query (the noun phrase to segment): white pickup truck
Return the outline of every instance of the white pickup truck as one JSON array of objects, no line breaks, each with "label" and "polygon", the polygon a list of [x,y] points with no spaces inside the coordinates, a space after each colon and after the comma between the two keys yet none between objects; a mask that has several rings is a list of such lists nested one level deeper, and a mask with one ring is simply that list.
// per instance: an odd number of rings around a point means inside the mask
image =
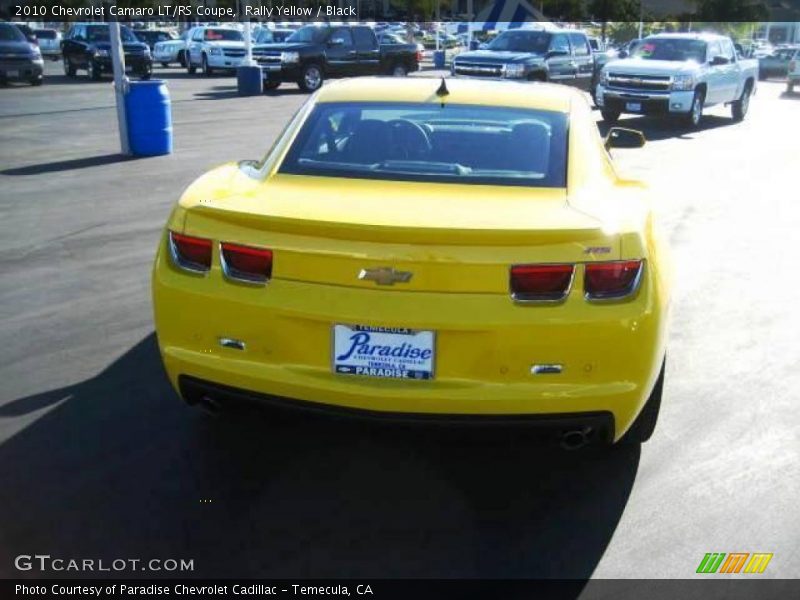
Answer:
[{"label": "white pickup truck", "polygon": [[605,121],[612,123],[618,120],[621,113],[674,116],[681,118],[689,127],[697,127],[702,120],[704,107],[721,104],[730,104],[734,120],[742,120],[745,116],[758,79],[758,60],[746,60],[739,57],[730,38],[712,34],[660,34],[645,38],[637,44],[629,57],[609,62],[602,70],[596,92],[596,100]]}]

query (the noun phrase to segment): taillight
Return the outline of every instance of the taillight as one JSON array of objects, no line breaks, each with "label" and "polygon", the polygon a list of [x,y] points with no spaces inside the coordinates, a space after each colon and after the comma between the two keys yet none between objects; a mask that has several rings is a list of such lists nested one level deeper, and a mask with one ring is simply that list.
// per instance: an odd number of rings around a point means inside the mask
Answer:
[{"label": "taillight", "polygon": [[268,249],[258,248],[223,242],[220,246],[220,258],[223,272],[228,278],[249,283],[263,284],[271,278],[272,270],[272,251]]},{"label": "taillight", "polygon": [[423,57],[423,52],[419,50],[417,50],[416,55],[416,60],[419,64],[420,63],[423,61],[424,55]]},{"label": "taillight", "polygon": [[643,268],[643,262],[639,260],[626,261],[604,262],[587,264],[585,268],[584,283],[585,297],[590,300],[619,299],[636,292]]},{"label": "taillight", "polygon": [[569,293],[574,273],[574,265],[568,264],[544,264],[542,265],[517,265],[511,267],[510,276],[510,288],[513,299],[519,302],[558,302],[564,300]]},{"label": "taillight", "polygon": [[209,271],[211,265],[212,255],[212,242],[208,239],[184,235],[169,230],[169,244],[171,256],[174,264],[180,268],[190,271],[200,273],[205,273]]}]

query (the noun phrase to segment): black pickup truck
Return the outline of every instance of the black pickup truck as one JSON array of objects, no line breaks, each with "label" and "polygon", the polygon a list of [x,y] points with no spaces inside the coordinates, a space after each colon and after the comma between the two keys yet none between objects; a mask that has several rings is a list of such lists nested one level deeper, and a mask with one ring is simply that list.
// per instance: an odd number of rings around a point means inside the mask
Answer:
[{"label": "black pickup truck", "polygon": [[283,43],[256,45],[253,49],[253,57],[262,69],[265,89],[276,89],[283,82],[297,83],[302,91],[312,92],[320,88],[326,78],[385,74],[399,76],[418,70],[421,56],[416,44],[402,44],[380,45],[372,28],[365,26],[351,26],[309,25],[299,29]]},{"label": "black pickup truck", "polygon": [[453,75],[464,77],[504,78],[518,80],[547,81],[575,86],[587,91],[593,89],[596,77],[593,54],[586,33],[576,30],[536,30],[512,29],[502,33],[483,49],[462,53],[456,56],[451,66]]}]

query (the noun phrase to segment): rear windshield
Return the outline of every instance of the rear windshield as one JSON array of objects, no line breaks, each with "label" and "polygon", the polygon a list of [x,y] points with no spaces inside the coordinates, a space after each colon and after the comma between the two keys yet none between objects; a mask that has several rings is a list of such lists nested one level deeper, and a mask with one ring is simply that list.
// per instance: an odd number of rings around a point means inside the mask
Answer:
[{"label": "rear windshield", "polygon": [[641,59],[672,61],[694,61],[703,64],[706,60],[706,52],[707,46],[706,42],[700,40],[665,38],[659,39],[644,39],[632,52],[632,56]]},{"label": "rear windshield", "polygon": [[290,174],[389,180],[543,187],[566,187],[567,117],[564,113],[504,107],[418,103],[324,103],[316,106],[298,134],[278,172]]}]

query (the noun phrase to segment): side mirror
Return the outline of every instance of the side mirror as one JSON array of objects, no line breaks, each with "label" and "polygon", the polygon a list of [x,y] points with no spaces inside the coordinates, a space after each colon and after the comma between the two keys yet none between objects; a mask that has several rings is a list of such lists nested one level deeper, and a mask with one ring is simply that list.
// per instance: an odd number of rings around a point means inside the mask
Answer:
[{"label": "side mirror", "polygon": [[609,131],[604,144],[607,150],[614,148],[640,148],[644,146],[646,142],[645,136],[640,131],[636,130],[618,127],[613,127]]},{"label": "side mirror", "polygon": [[547,59],[555,57],[568,56],[569,52],[562,50],[551,50],[546,53],[546,57]]},{"label": "side mirror", "polygon": [[711,63],[710,61],[711,66],[720,66],[729,64],[729,59],[723,56],[719,55],[712,58]]}]

